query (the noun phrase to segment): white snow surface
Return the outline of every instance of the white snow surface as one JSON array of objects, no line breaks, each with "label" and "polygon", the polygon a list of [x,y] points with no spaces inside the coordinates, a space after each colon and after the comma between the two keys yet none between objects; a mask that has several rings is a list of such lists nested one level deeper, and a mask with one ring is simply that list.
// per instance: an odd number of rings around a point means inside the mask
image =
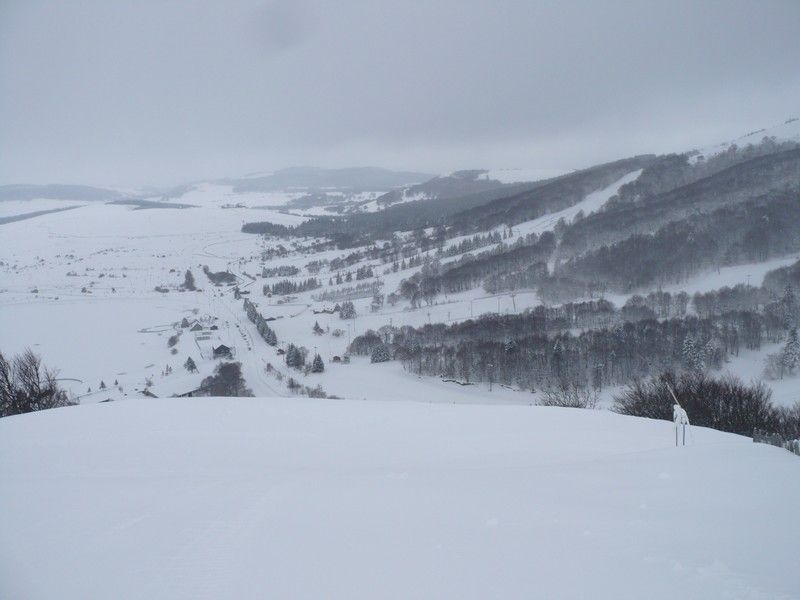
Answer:
[{"label": "white snow surface", "polygon": [[783,450],[712,430],[693,428],[688,447],[675,448],[672,423],[597,411],[538,407],[428,404],[422,396],[417,403],[253,398],[134,399],[54,410],[0,420],[0,597],[14,599],[388,598],[733,599],[786,599],[800,596],[797,543],[800,538],[800,459]]}]

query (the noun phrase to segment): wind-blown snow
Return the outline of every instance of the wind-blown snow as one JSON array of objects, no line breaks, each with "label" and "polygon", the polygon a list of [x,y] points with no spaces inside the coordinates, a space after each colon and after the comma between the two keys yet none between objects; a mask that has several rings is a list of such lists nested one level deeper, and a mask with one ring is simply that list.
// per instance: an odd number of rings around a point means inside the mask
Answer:
[{"label": "wind-blown snow", "polygon": [[54,410],[0,420],[0,597],[26,599],[159,598],[569,598],[616,599],[796,598],[800,587],[796,548],[800,533],[800,460],[786,451],[711,430],[695,429],[686,448],[674,448],[672,424],[597,411],[513,406],[483,406],[292,399],[193,399],[132,400]]}]

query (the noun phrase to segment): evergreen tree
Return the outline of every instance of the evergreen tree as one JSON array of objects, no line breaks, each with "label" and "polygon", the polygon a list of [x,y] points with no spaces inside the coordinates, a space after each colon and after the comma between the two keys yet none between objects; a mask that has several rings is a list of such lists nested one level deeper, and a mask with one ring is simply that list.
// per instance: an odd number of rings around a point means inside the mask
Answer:
[{"label": "evergreen tree", "polygon": [[292,368],[301,369],[305,363],[305,350],[298,347],[293,344],[289,344],[286,353],[285,358],[287,366]]},{"label": "evergreen tree", "polygon": [[354,319],[357,314],[354,305],[351,301],[346,301],[342,303],[340,311],[340,319]]},{"label": "evergreen tree", "polygon": [[787,284],[784,289],[784,293],[780,301],[783,324],[787,329],[794,327],[798,310],[796,297],[791,286]]},{"label": "evergreen tree", "polygon": [[371,304],[371,308],[372,312],[376,312],[381,309],[384,303],[384,295],[378,292],[376,292],[373,297]]},{"label": "evergreen tree", "polygon": [[324,364],[320,355],[316,354],[313,360],[311,370],[312,373],[322,373],[324,370]]},{"label": "evergreen tree", "polygon": [[100,383],[100,388],[101,390],[105,390],[106,389],[106,385],[102,379]]},{"label": "evergreen tree", "polygon": [[782,351],[781,358],[782,367],[790,374],[794,374],[800,364],[800,339],[798,339],[798,331],[796,327],[793,327],[789,333],[787,341]]},{"label": "evergreen tree", "polygon": [[375,346],[371,354],[371,363],[376,363],[387,362],[391,359],[388,348],[385,344],[381,342]]},{"label": "evergreen tree", "polygon": [[286,351],[285,358],[286,365],[291,368],[298,368],[297,348],[293,344],[289,344]]},{"label": "evergreen tree", "polygon": [[191,270],[187,269],[185,273],[185,279],[183,285],[184,288],[191,291],[195,291],[196,289],[195,285],[195,281]]},{"label": "evergreen tree", "polygon": [[313,329],[313,333],[317,335],[322,335],[325,331],[322,329],[317,321],[316,320]]},{"label": "evergreen tree", "polygon": [[191,357],[188,357],[184,364],[184,366],[189,373],[196,372],[198,370],[195,363]]},{"label": "evergreen tree", "polygon": [[689,335],[684,340],[682,351],[682,358],[685,369],[692,372],[698,373],[703,371],[705,365],[704,346],[697,341],[693,336]]}]

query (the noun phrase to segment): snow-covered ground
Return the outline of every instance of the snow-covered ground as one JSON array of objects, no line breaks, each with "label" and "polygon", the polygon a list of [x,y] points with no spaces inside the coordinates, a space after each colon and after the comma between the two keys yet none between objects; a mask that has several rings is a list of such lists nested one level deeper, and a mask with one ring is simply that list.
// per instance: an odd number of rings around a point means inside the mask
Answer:
[{"label": "snow-covered ground", "polygon": [[22,215],[35,212],[62,209],[73,206],[81,206],[85,204],[81,202],[66,200],[36,199],[30,200],[11,200],[0,202],[0,218],[4,218]]},{"label": "snow-covered ground", "polygon": [[0,420],[0,597],[26,600],[104,598],[387,598],[736,599],[791,599],[800,595],[796,550],[800,532],[800,461],[786,451],[715,431],[694,428],[688,447],[674,448],[672,423],[620,416],[608,412],[534,407],[256,398],[246,399],[139,399],[54,410]]}]

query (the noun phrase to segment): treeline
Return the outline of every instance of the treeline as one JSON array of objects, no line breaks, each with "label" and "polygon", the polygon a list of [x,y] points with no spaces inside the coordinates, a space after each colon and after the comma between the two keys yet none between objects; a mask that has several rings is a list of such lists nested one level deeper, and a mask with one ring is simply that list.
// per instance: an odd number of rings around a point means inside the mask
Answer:
[{"label": "treeline", "polygon": [[763,287],[773,292],[778,293],[784,290],[788,286],[796,290],[800,290],[800,260],[791,265],[773,270],[766,274],[763,281]]},{"label": "treeline", "polygon": [[800,186],[800,148],[781,151],[741,162],[712,175],[652,196],[637,197],[636,201],[606,205],[605,209],[589,215],[565,228],[560,239],[559,253],[563,259],[576,256],[592,248],[616,243],[635,234],[644,234],[654,231],[670,222],[690,219],[723,207],[751,201],[761,196],[781,191],[796,193]]},{"label": "treeline", "polygon": [[[521,281],[524,277],[531,285],[539,278],[547,275],[546,262],[555,249],[555,235],[551,232],[545,232],[540,236],[531,233],[510,246],[502,244],[497,249],[481,253],[476,256],[469,253],[464,255],[457,261],[442,266],[438,261],[433,261],[401,284],[400,294],[412,302],[412,306],[418,304],[419,298],[423,298],[430,303],[439,293],[456,293],[471,289],[481,284],[485,280],[489,281],[488,289],[497,289],[502,285],[512,285],[508,278],[511,273],[518,274]],[[525,287],[522,283],[517,287]]]},{"label": "treeline", "polygon": [[216,285],[231,284],[235,284],[237,280],[236,276],[228,271],[212,272],[207,265],[203,265],[203,271],[211,282]]},{"label": "treeline", "polygon": [[514,225],[540,217],[547,214],[568,208],[581,201],[590,193],[607,187],[629,173],[646,166],[654,160],[655,156],[647,155],[634,157],[600,165],[555,178],[533,189],[492,201],[486,204],[454,215],[447,223],[448,229],[454,232],[465,233],[476,231],[484,231],[505,225]]},{"label": "treeline", "polygon": [[702,270],[714,267],[758,261],[800,250],[800,203],[796,194],[774,194],[766,198],[722,208],[705,215],[696,215],[689,219],[665,225],[652,235],[635,234],[624,240],[586,253],[562,264],[555,270],[558,277],[576,280],[584,285],[601,282],[613,290],[627,292],[644,287],[681,282]]},{"label": "treeline", "polygon": [[293,231],[293,228],[263,220],[262,222],[252,222],[243,224],[241,230],[244,233],[249,233],[267,235],[271,235],[281,237],[286,237],[292,235]]},{"label": "treeline", "polygon": [[262,267],[262,277],[266,278],[279,277],[289,277],[297,275],[300,271],[298,267],[291,265],[281,265],[283,266],[271,267]]},{"label": "treeline", "polygon": [[321,284],[319,279],[313,277],[305,280],[296,281],[288,280],[284,280],[277,282],[273,285],[265,284],[262,290],[264,295],[274,294],[277,295],[286,295],[300,293],[320,288]]},{"label": "treeline", "polygon": [[622,414],[666,420],[672,420],[674,394],[691,417],[692,425],[712,428],[751,437],[757,430],[777,433],[785,440],[800,440],[800,402],[790,408],[775,406],[771,400],[771,392],[763,383],[745,384],[731,375],[716,379],[706,374],[686,372],[679,375],[668,371],[652,378],[633,382],[623,393],[615,398],[614,410]]},{"label": "treeline", "polygon": [[442,258],[455,256],[491,245],[495,245],[500,243],[507,238],[507,234],[503,235],[499,232],[495,231],[484,235],[478,234],[465,239],[442,250],[437,253],[437,257]]},{"label": "treeline", "polygon": [[327,289],[320,293],[312,295],[312,299],[318,302],[335,302],[365,298],[373,296],[380,291],[383,285],[382,281],[377,280],[369,282],[363,282],[353,286],[347,286],[331,289]]},{"label": "treeline", "polygon": [[[369,332],[355,339],[350,351],[356,354],[370,354],[378,340],[387,344],[392,357],[403,362],[405,367],[417,373],[471,381],[492,381],[527,388],[575,385],[599,389],[675,368],[696,371],[719,368],[729,356],[738,354],[741,348],[758,350],[763,343],[780,341],[791,322],[785,310],[793,302],[782,299],[771,304],[774,309],[762,311],[730,311],[701,318],[690,315],[659,320],[641,312],[642,308],[650,310],[641,299],[618,311],[604,299],[549,308],[539,306],[520,315],[492,315],[448,326],[440,324],[384,330],[381,335]],[[662,311],[685,311],[686,295],[675,301],[654,295],[651,302]],[[792,307],[795,322],[798,317],[796,303]]]},{"label": "treeline", "polygon": [[254,303],[252,303],[249,299],[245,298],[243,304],[244,309],[248,318],[256,327],[259,334],[266,343],[272,346],[277,345],[278,340],[275,331],[268,326],[267,321],[258,311]]},{"label": "treeline", "polygon": [[611,209],[623,204],[636,202],[644,198],[655,196],[708,177],[744,162],[760,157],[796,148],[798,144],[791,142],[778,142],[773,138],[764,137],[759,144],[742,147],[732,143],[726,150],[709,157],[699,154],[686,153],[682,154],[671,154],[659,157],[652,163],[644,168],[640,176],[634,181],[623,185],[615,196],[610,199],[607,208]]}]

